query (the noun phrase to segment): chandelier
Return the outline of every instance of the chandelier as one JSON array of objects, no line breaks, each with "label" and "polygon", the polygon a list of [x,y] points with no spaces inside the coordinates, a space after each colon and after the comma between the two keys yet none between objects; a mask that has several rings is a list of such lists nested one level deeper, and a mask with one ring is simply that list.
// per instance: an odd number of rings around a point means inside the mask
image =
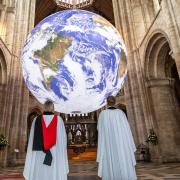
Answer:
[{"label": "chandelier", "polygon": [[71,9],[77,9],[86,7],[91,5],[94,1],[95,0],[54,0],[58,7],[59,6],[60,8]]}]

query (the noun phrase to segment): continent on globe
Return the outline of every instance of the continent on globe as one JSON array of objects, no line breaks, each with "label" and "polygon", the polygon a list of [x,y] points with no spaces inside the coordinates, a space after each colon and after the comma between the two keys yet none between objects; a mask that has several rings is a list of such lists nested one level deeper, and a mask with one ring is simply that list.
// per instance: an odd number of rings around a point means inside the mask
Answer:
[{"label": "continent on globe", "polygon": [[44,77],[44,70],[49,69],[55,72],[59,71],[58,70],[59,64],[62,59],[70,46],[72,42],[72,38],[65,36],[57,35],[54,39],[52,38],[47,41],[47,45],[40,50],[35,51],[34,53],[34,57],[39,59],[40,69],[48,88],[50,88],[50,86],[51,82],[54,77],[55,76]]}]

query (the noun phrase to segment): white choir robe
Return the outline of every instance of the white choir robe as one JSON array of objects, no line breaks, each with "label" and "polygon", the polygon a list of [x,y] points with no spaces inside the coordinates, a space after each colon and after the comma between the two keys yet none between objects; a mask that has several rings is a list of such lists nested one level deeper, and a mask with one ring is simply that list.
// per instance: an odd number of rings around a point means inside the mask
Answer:
[{"label": "white choir robe", "polygon": [[[66,133],[64,125],[62,118],[58,116],[57,131],[56,145],[51,148],[50,150],[52,154],[52,158],[53,157],[51,166],[50,166],[43,164],[44,159],[45,157],[45,153],[41,151],[32,151],[34,132],[35,122],[35,118],[32,124],[27,152],[24,170],[23,175],[26,180],[67,180],[67,175],[69,171],[67,153],[67,140]],[[47,127],[49,125],[53,117],[53,115],[44,115],[44,119]]]},{"label": "white choir robe", "polygon": [[116,109],[108,109],[101,112],[99,117],[98,124],[98,143],[97,162],[99,163],[98,172],[98,176],[102,178],[104,180],[133,180],[137,179],[136,175],[135,166],[136,165],[135,154],[136,149],[132,135],[126,116],[122,110]]}]

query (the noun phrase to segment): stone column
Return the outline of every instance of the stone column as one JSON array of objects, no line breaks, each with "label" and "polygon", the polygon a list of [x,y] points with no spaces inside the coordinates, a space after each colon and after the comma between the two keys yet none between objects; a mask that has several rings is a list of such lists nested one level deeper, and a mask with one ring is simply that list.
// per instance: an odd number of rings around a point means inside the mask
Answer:
[{"label": "stone column", "polygon": [[173,57],[175,61],[177,68],[179,76],[179,80],[180,78],[180,50],[179,48],[179,52],[177,52],[173,53]]},{"label": "stone column", "polygon": [[[29,92],[25,86],[22,75],[21,71],[20,60],[21,50],[28,33],[32,28],[34,24],[35,6],[35,0],[28,0],[25,2],[24,0],[23,2],[17,1],[15,11],[15,16],[14,29],[12,29],[13,36],[13,40],[9,39],[8,41],[12,41],[12,51],[11,58],[9,63],[11,68],[9,72],[8,78],[6,102],[4,106],[5,111],[4,114],[3,121],[5,121],[5,132],[6,136],[9,140],[10,146],[3,154],[2,162],[4,166],[11,165],[16,165],[24,162],[25,154],[25,149],[27,137],[26,138],[27,130],[27,120],[29,101]],[[13,16],[11,10],[8,18],[11,19]],[[15,153],[13,149],[18,149],[20,153]],[[10,24],[8,25],[12,28]]]},{"label": "stone column", "polygon": [[15,11],[14,7],[8,7],[6,13],[6,23],[7,21],[6,29],[7,27],[6,34],[6,41],[5,39],[8,48],[9,48],[10,51],[12,51],[13,39],[14,35],[14,31],[15,17]]},{"label": "stone column", "polygon": [[[113,5],[115,21],[116,26],[120,32],[121,32],[127,48],[128,56],[127,62],[128,64],[128,73],[124,87],[125,91],[125,102],[127,107],[127,111],[129,123],[137,146],[143,142],[144,145],[147,132],[147,128],[152,127],[151,119],[148,107],[147,94],[144,83],[143,75],[139,53],[137,47],[138,42],[134,32],[136,28],[134,22],[133,12],[138,11],[137,9],[132,10],[132,3],[135,9],[137,5],[139,8],[139,1],[136,1],[136,4],[129,0],[113,0]],[[139,17],[138,13],[136,19],[141,18],[139,22],[143,22],[142,17],[143,16]],[[143,30],[141,30],[140,32],[141,35]]]},{"label": "stone column", "polygon": [[[139,0],[137,1],[132,1],[131,4],[131,9],[129,6],[129,8],[131,11],[133,24],[133,28],[135,32],[134,36],[136,39],[136,43],[139,45],[141,42],[145,34],[147,27],[147,21],[150,21],[148,16],[149,16],[148,12],[149,11],[145,9],[147,5],[146,1],[144,0]],[[143,1],[143,3],[140,2]]]},{"label": "stone column", "polygon": [[2,4],[0,4],[0,37],[4,42],[5,39],[6,29],[6,25],[5,22],[6,24],[5,20],[6,10],[6,6]]},{"label": "stone column", "polygon": [[180,119],[179,113],[177,110],[177,102],[174,95],[174,80],[169,78],[165,79],[153,79],[149,80],[146,84],[150,91],[150,95],[152,103],[151,105],[152,107],[152,112],[154,115],[154,121],[157,121],[153,124],[156,124],[155,131],[157,134],[159,141],[158,145],[161,157],[159,158],[162,158],[162,162],[175,162],[180,161],[180,140],[179,142],[180,136],[180,131],[179,117]]},{"label": "stone column", "polygon": [[[4,90],[2,82],[3,81],[0,81],[0,107],[1,107],[0,112],[2,115],[2,111],[3,103],[2,105],[3,95],[3,90]],[[1,134],[4,130],[4,125],[2,121],[2,118],[0,121],[0,132]],[[1,72],[1,65],[0,67],[0,74]],[[0,80],[1,80],[1,78],[0,76]],[[1,74],[0,75],[1,76]]]},{"label": "stone column", "polygon": [[180,22],[179,24],[180,17],[179,12],[180,8],[180,4],[178,0],[177,2],[175,1],[169,0],[165,0],[161,2],[162,6],[165,6],[162,8],[166,8],[167,10],[168,17],[171,23],[169,23],[169,27],[166,29],[169,29],[169,35],[171,43],[171,49],[173,53],[173,59],[175,60],[179,76],[180,78]]}]

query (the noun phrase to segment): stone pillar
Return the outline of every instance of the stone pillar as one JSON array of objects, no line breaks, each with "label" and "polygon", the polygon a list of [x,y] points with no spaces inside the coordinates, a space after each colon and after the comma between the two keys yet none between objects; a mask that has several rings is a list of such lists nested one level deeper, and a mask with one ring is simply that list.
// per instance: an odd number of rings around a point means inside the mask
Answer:
[{"label": "stone pillar", "polygon": [[144,19],[143,17],[144,21],[144,24],[146,29],[144,30],[147,31],[147,29],[150,27],[151,23],[152,19],[153,21],[154,9],[152,5],[151,7],[151,2],[148,1],[150,0],[141,0],[142,12]]},{"label": "stone pillar", "polygon": [[12,50],[13,40],[14,34],[14,30],[15,18],[15,14],[14,10],[15,11],[14,7],[8,7],[7,10],[6,15],[7,13],[6,18],[6,23],[7,21],[6,29],[7,27],[6,34],[6,42],[7,46],[11,52]]},{"label": "stone pillar", "polygon": [[167,29],[169,29],[169,35],[171,43],[171,48],[173,55],[173,59],[175,60],[179,76],[180,79],[180,42],[180,22],[179,24],[180,17],[179,13],[180,5],[179,1],[166,0],[161,2],[162,6],[162,7],[167,9],[167,14],[169,15],[168,17],[171,23],[170,22]]},{"label": "stone pillar", "polygon": [[145,0],[143,0],[143,4],[142,5],[140,0],[136,1],[132,1],[131,4],[132,13],[131,11],[133,23],[134,23],[134,28],[133,26],[135,33],[134,35],[136,39],[136,43],[139,45],[141,42],[145,34],[147,28],[147,24],[146,22],[148,18],[148,13],[147,9],[145,12],[146,3]]},{"label": "stone pillar", "polygon": [[4,41],[5,40],[6,28],[6,24],[4,23],[6,23],[4,19],[5,19],[6,11],[6,6],[1,4],[0,7],[0,38]]},{"label": "stone pillar", "polygon": [[179,52],[177,52],[173,53],[173,58],[175,61],[177,68],[179,76],[179,80],[180,78],[180,50],[179,48]]},{"label": "stone pillar", "polygon": [[[0,80],[0,107],[1,107],[0,111],[2,115],[2,111],[3,103],[2,105],[3,93],[3,88],[4,90],[3,85]],[[2,122],[1,123],[2,119],[0,122],[0,132],[1,134],[4,130],[4,126]],[[1,65],[0,67],[0,74],[1,72]],[[1,73],[0,75],[1,77]]]},{"label": "stone pillar", "polygon": [[166,79],[153,79],[149,80],[146,84],[150,91],[152,103],[151,105],[152,107],[152,112],[154,115],[154,121],[157,121],[153,124],[156,124],[155,131],[157,134],[159,142],[158,144],[161,157],[159,158],[162,158],[162,162],[175,162],[180,161],[180,140],[179,142],[180,136],[180,131],[179,111],[177,111],[177,105],[178,105],[174,95],[174,80],[172,79],[168,78]]},{"label": "stone pillar", "polygon": [[[7,88],[6,102],[4,105],[4,111],[3,122],[5,122],[5,134],[8,139],[10,144],[10,148],[6,149],[2,156],[0,158],[2,162],[3,166],[12,165],[16,165],[20,163],[24,163],[25,153],[25,148],[27,139],[26,134],[27,136],[27,120],[29,101],[29,92],[26,87],[23,79],[21,71],[20,60],[21,50],[28,33],[34,25],[35,7],[35,0],[28,0],[23,2],[17,1],[15,9],[15,15],[13,15],[12,9],[9,9],[9,13],[6,19],[12,20],[14,17],[14,25],[8,24],[9,28],[14,28],[8,31],[13,33],[13,40],[8,37],[6,42],[12,42],[12,46],[11,57],[7,60],[9,60],[10,69],[9,71],[7,84],[8,90]],[[18,149],[19,153],[15,153],[14,149]],[[12,22],[10,20],[7,24]]]},{"label": "stone pillar", "polygon": [[[127,108],[127,113],[129,122],[134,138],[136,145],[143,143],[144,145],[146,139],[147,131],[152,125],[151,117],[149,111],[148,107],[147,94],[145,87],[144,80],[139,53],[137,49],[137,45],[139,40],[139,38],[137,42],[137,37],[135,37],[135,33],[136,27],[134,24],[135,20],[133,14],[138,10],[139,6],[139,1],[133,2],[129,0],[113,0],[113,5],[115,21],[116,26],[122,34],[127,49],[128,55],[127,64],[128,62],[128,74],[126,79],[124,88],[125,90],[125,101]],[[139,17],[139,12],[136,13],[136,19],[141,18],[139,23],[143,23],[142,16]],[[140,32],[141,36],[142,35],[144,27]],[[132,6],[134,6],[134,10],[132,10]]]}]

